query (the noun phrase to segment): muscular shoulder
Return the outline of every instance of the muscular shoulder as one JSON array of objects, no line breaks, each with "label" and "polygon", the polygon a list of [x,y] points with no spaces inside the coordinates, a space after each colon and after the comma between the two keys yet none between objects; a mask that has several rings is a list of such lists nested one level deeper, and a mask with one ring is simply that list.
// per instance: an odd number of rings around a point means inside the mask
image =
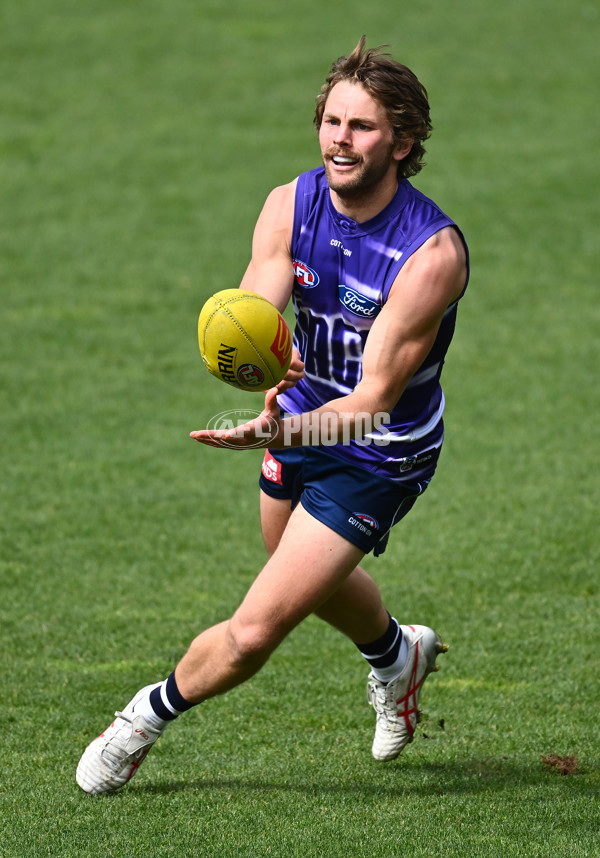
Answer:
[{"label": "muscular shoulder", "polygon": [[293,221],[296,188],[298,180],[297,178],[291,182],[274,188],[269,194],[266,200],[261,217],[264,216],[278,223],[286,222],[291,218]]},{"label": "muscular shoulder", "polygon": [[291,263],[291,242],[294,212],[295,182],[274,188],[267,198],[256,224],[252,244],[252,256],[241,283],[241,288],[257,292],[270,300],[282,311],[287,305],[293,284],[293,269]]},{"label": "muscular shoulder", "polygon": [[403,292],[410,289],[412,284],[424,297],[428,294],[440,305],[447,306],[460,296],[465,286],[467,278],[467,256],[464,242],[458,230],[452,226],[447,226],[435,233],[422,244],[409,258],[399,273],[390,294]]},{"label": "muscular shoulder", "polygon": [[269,193],[256,224],[253,242],[253,256],[271,255],[276,252],[283,252],[290,247],[293,226],[296,179],[292,182],[275,188]]}]

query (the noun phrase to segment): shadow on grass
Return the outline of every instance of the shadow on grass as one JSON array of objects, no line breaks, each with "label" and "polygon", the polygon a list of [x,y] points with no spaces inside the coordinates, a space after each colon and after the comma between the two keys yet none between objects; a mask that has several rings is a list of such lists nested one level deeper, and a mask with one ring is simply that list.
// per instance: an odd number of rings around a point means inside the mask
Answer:
[{"label": "shadow on grass", "polygon": [[299,793],[307,796],[324,794],[352,795],[375,798],[385,796],[396,797],[403,795],[441,796],[447,794],[476,794],[517,790],[527,787],[540,787],[546,790],[552,785],[563,790],[565,795],[587,796],[597,798],[599,765],[587,766],[576,775],[564,776],[546,770],[540,760],[533,760],[531,765],[513,764],[509,761],[491,759],[441,763],[425,763],[408,767],[388,766],[378,775],[366,776],[364,772],[354,780],[341,782],[316,777],[308,782],[304,780],[283,779],[279,780],[247,777],[233,778],[212,778],[137,784],[132,788],[138,794],[157,795],[187,791],[266,792]]}]

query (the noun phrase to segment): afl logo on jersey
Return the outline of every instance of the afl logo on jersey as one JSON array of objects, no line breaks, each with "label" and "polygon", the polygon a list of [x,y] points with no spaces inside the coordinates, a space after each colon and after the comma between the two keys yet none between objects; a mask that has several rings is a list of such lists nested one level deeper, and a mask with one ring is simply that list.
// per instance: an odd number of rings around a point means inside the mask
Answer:
[{"label": "afl logo on jersey", "polygon": [[344,285],[338,285],[339,299],[343,306],[350,312],[357,316],[364,318],[373,318],[378,315],[381,308],[379,304],[354,290]]},{"label": "afl logo on jersey", "polygon": [[319,281],[319,277],[316,272],[300,260],[294,260],[293,265],[295,278],[300,285],[305,288],[312,288],[318,285]]}]

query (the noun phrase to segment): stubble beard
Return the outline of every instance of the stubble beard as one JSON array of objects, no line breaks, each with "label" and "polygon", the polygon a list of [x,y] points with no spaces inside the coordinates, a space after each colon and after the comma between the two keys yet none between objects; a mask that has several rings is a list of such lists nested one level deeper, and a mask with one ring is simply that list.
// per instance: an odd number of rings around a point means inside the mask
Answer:
[{"label": "stubble beard", "polygon": [[341,200],[355,202],[367,196],[378,187],[388,173],[391,164],[393,160],[392,155],[395,147],[392,143],[386,156],[376,163],[367,164],[360,162],[360,168],[352,178],[337,176],[331,168],[331,161],[329,157],[323,157],[326,177],[330,189],[336,193]]}]

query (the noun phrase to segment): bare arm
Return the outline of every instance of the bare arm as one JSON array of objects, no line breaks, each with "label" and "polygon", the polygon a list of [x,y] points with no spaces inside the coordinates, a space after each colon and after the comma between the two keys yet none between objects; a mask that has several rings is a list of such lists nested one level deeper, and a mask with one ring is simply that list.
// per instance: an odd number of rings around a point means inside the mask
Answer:
[{"label": "bare arm", "polygon": [[466,281],[466,254],[461,238],[453,228],[448,227],[435,234],[422,245],[401,269],[392,287],[387,301],[372,327],[364,349],[362,378],[352,393],[324,406],[341,407],[350,411],[388,412],[395,406],[410,380],[422,364],[433,346],[445,311],[460,296]]},{"label": "bare arm", "polygon": [[[255,292],[268,299],[282,312],[287,308],[292,291],[294,278],[291,251],[291,246],[296,187],[297,179],[289,184],[275,188],[269,195],[258,219],[254,232],[252,246],[252,257],[239,288]],[[304,376],[304,365],[294,348],[290,367],[284,379],[277,386],[277,391],[281,392],[295,385]]]},{"label": "bare arm", "polygon": [[289,184],[275,188],[269,195],[257,221],[254,233],[252,247],[252,257],[239,288],[255,292],[270,300],[282,313],[291,298],[294,277],[291,254],[291,246],[296,180]]}]

